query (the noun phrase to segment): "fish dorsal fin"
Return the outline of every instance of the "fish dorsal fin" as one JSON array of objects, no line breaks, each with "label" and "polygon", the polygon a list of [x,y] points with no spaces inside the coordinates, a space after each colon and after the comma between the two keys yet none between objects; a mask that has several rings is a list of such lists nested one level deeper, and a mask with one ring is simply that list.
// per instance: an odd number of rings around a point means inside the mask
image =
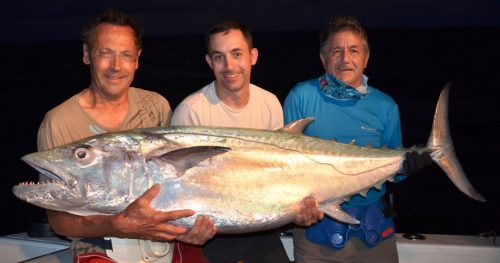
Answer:
[{"label": "fish dorsal fin", "polygon": [[313,117],[306,117],[308,118],[303,118],[292,122],[281,128],[280,131],[281,131],[294,134],[303,134],[303,130],[304,130],[306,126],[308,126],[311,122],[315,120],[315,118]]},{"label": "fish dorsal fin", "polygon": [[320,205],[320,210],[321,210],[329,216],[339,221],[344,222],[350,224],[359,224],[360,222],[344,211],[339,207],[340,203],[336,202],[329,205]]},{"label": "fish dorsal fin", "polygon": [[176,150],[171,151],[160,156],[156,158],[173,166],[176,170],[178,174],[182,174],[189,169],[197,165],[201,162],[216,155],[223,154],[231,149],[227,147],[213,146],[195,146],[193,147],[183,148]]}]

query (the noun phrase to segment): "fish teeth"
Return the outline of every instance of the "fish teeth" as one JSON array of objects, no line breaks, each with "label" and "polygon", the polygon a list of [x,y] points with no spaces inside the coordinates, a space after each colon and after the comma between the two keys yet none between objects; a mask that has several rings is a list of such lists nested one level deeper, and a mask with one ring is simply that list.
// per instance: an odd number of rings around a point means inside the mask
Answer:
[{"label": "fish teeth", "polygon": [[49,184],[56,183],[59,181],[55,180],[51,180],[53,179],[46,181],[39,182],[41,181],[26,181],[19,183],[19,185],[28,186],[38,185]]}]

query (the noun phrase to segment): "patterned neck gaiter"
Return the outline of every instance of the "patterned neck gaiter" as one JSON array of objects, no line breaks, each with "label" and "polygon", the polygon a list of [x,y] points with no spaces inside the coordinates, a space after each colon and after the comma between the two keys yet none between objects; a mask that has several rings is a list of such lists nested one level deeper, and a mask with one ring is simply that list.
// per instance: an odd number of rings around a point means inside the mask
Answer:
[{"label": "patterned neck gaiter", "polygon": [[350,86],[344,82],[335,78],[332,74],[326,74],[321,76],[319,80],[320,84],[320,88],[324,95],[336,99],[341,100],[360,99],[365,97],[367,92],[367,78],[364,74],[362,78],[362,83],[359,89],[363,92],[359,92],[356,88]]}]

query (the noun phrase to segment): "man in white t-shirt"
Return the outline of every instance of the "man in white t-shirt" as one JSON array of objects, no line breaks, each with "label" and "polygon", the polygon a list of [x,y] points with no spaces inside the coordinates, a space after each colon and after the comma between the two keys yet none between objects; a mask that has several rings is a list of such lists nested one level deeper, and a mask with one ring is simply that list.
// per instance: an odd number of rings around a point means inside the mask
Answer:
[{"label": "man in white t-shirt", "polygon": [[[275,95],[250,83],[251,67],[257,63],[258,51],[253,46],[252,35],[246,26],[233,21],[223,21],[214,25],[207,33],[206,40],[207,53],[204,57],[216,76],[214,81],[186,98],[179,104],[174,113],[170,125],[193,125],[269,129],[280,129],[283,125],[283,113],[279,101]],[[218,235],[204,245],[203,251],[210,261],[220,263],[242,261],[246,263],[261,262],[289,262],[280,240],[278,231],[268,231],[242,235],[230,235],[226,236]],[[318,218],[322,218],[323,214],[317,211],[315,202],[311,199],[306,199],[300,213],[297,217],[295,223],[303,225],[309,225],[316,222]]]}]

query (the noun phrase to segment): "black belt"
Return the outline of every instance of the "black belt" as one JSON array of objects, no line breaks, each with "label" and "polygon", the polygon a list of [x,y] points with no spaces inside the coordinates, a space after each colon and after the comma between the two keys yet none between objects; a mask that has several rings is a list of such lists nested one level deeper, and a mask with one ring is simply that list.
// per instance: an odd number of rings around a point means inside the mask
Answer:
[{"label": "black belt", "polygon": [[102,238],[83,238],[85,239],[80,239],[79,241],[87,243],[90,243],[99,247],[102,249],[109,250],[113,250],[112,244],[111,240],[109,240]]}]

